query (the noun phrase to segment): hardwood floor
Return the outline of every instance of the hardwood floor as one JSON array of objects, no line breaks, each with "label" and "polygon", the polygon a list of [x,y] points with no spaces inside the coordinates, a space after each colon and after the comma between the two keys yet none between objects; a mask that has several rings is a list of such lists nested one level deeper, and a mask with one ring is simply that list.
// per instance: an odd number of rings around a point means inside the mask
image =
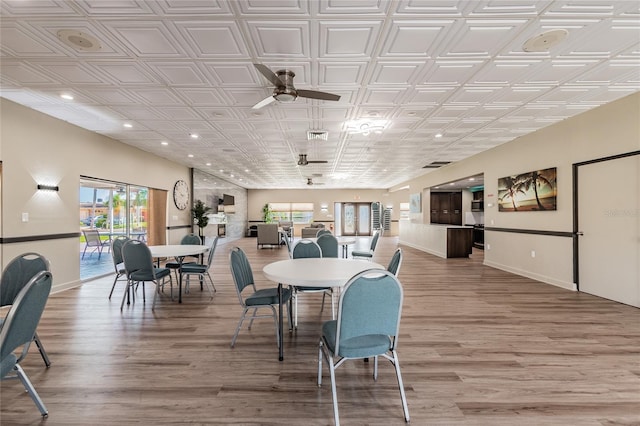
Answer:
[{"label": "hardwood floor", "polygon": [[[319,313],[321,294],[301,297],[298,332],[285,335],[285,361],[279,363],[273,322],[267,319],[255,320],[252,330],[242,329],[234,349],[229,345],[241,311],[228,267],[228,250],[236,244],[248,253],[259,288],[274,285],[261,275],[263,265],[286,256],[285,249],[256,249],[254,237],[218,245],[213,272],[217,292],[211,302],[207,292],[194,287],[181,304],[160,297],[154,313],[151,309],[152,286],[147,286],[147,304],[138,301],[120,312],[123,284],[118,284],[111,301],[107,300],[113,277],[106,277],[51,296],[38,331],[54,365],[47,370],[34,346],[22,365],[49,409],[49,417],[44,421],[18,381],[2,381],[0,419],[2,426],[30,424],[63,425],[151,425],[174,424],[324,425],[333,423],[330,383],[326,367],[322,388],[316,386],[318,339],[321,320],[330,318],[330,308]],[[581,293],[571,292],[481,265],[483,251],[474,252],[471,259],[441,259],[404,246],[404,258],[399,276],[406,292],[398,351],[413,425],[640,425],[640,310]],[[337,389],[343,425],[404,425],[401,403],[392,366],[381,360],[377,383],[371,377],[372,363],[349,361],[337,370]],[[397,245],[397,237],[382,237],[373,260],[386,265]]]}]

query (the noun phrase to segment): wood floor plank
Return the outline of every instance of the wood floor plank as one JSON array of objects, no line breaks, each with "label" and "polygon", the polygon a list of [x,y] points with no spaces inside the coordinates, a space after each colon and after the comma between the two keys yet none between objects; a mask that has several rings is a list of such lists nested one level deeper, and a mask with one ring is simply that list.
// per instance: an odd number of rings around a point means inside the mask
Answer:
[{"label": "wood floor plank", "polygon": [[[308,294],[300,300],[299,330],[291,334],[285,331],[285,362],[278,362],[274,323],[268,319],[257,319],[249,331],[244,325],[233,350],[230,341],[241,312],[229,270],[228,253],[235,244],[246,250],[259,288],[276,285],[261,275],[263,265],[287,257],[285,249],[256,249],[254,238],[219,243],[212,272],[217,290],[213,300],[193,284],[182,305],[169,300],[168,289],[151,311],[153,285],[146,287],[147,303],[143,305],[140,288],[136,302],[120,311],[123,284],[117,286],[111,301],[107,299],[113,279],[112,275],[51,296],[38,331],[54,364],[47,370],[34,347],[22,365],[51,412],[44,425],[175,425],[179,424],[322,425],[333,424],[330,380],[325,366],[322,388],[316,385],[318,342],[321,321],[330,319],[330,304],[320,313],[321,295]],[[575,293],[482,265],[483,251],[474,251],[470,259],[443,259],[403,246],[404,258],[399,276],[406,293],[398,349],[412,425],[640,425],[640,310],[582,293]],[[378,382],[372,380],[372,363],[347,362],[336,371],[341,420],[345,425],[404,425],[395,375],[389,363],[381,360]],[[0,387],[0,424],[5,425],[42,424],[39,413],[18,381],[3,381]],[[386,265],[398,245],[397,237],[382,237],[373,260]]]}]

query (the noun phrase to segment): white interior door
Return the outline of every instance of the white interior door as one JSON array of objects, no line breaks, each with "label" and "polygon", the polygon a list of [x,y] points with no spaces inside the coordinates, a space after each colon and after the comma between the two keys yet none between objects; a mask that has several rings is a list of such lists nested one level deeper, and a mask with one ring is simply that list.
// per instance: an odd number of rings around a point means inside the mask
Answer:
[{"label": "white interior door", "polygon": [[579,166],[578,175],[578,228],[583,235],[579,237],[579,285],[580,291],[634,306],[640,308],[640,155]]}]

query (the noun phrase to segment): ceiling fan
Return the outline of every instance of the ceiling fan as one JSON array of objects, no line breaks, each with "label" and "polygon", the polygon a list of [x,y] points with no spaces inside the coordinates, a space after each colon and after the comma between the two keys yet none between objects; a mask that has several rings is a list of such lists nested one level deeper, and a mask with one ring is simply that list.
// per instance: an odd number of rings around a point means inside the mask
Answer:
[{"label": "ceiling fan", "polygon": [[326,160],[307,160],[307,154],[299,154],[299,159],[297,163],[298,166],[305,166],[309,164],[325,164],[329,162]]},{"label": "ceiling fan", "polygon": [[287,103],[295,101],[297,97],[302,97],[314,99],[337,101],[341,98],[339,95],[319,91],[296,89],[293,84],[294,72],[286,69],[276,71],[275,73],[263,64],[254,64],[260,73],[275,86],[274,90],[272,95],[254,105],[252,109],[259,109],[277,100],[281,102]]}]

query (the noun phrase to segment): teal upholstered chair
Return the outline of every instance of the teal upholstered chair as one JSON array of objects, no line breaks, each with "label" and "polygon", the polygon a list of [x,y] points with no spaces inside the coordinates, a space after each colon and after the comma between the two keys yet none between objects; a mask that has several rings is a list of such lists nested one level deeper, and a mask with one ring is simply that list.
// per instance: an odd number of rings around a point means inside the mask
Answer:
[{"label": "teal upholstered chair", "polygon": [[132,298],[135,302],[135,293],[133,288],[137,283],[142,282],[143,292],[143,301],[146,301],[144,283],[151,282],[155,284],[152,308],[155,309],[157,295],[164,286],[167,276],[170,280],[171,296],[173,300],[173,286],[170,269],[166,268],[155,268],[150,250],[146,244],[137,240],[130,240],[122,246],[122,254],[124,265],[127,275],[127,284],[121,305],[121,311],[123,308],[125,299],[129,302]]},{"label": "teal upholstered chair", "polygon": [[321,229],[317,232],[316,237],[321,237],[319,236],[327,234],[332,235],[332,232],[330,230],[326,229]]},{"label": "teal upholstered chair", "polygon": [[391,272],[380,270],[368,270],[355,276],[345,286],[340,296],[337,320],[326,321],[322,326],[322,334],[319,344],[318,377],[318,386],[322,384],[322,366],[324,358],[329,367],[331,380],[335,425],[339,425],[338,399],[336,389],[335,370],[348,359],[374,358],[373,378],[377,381],[378,367],[378,360],[380,356],[389,360],[394,367],[401,397],[405,421],[410,422],[409,413],[397,353],[397,347],[403,299],[403,290],[399,281]]},{"label": "teal upholstered chair", "polygon": [[116,275],[109,295],[109,299],[111,299],[114,289],[118,281],[126,281],[126,270],[124,269],[124,265],[122,255],[122,246],[131,239],[126,236],[119,236],[113,240],[111,250],[112,258]]},{"label": "teal upholstered chair", "polygon": [[[232,339],[230,347],[234,347],[238,335],[249,310],[253,310],[248,327],[250,330],[254,319],[259,318],[273,318],[275,324],[277,344],[279,348],[279,331],[278,316],[275,306],[279,304],[278,297],[278,287],[266,288],[258,290],[256,287],[251,267],[245,253],[239,247],[234,247],[231,251],[229,256],[231,272],[235,285],[238,298],[243,311]],[[290,305],[291,293],[290,289],[282,288],[282,301],[289,304],[287,311],[289,318],[289,322],[291,325],[291,307]],[[271,310],[271,315],[256,315],[259,308],[267,308]]]},{"label": "teal upholstered chair", "polygon": [[371,239],[370,246],[369,250],[352,250],[352,258],[363,258],[371,260],[374,254],[378,241],[380,235],[380,231],[376,231]]},{"label": "teal upholstered chair", "polygon": [[401,248],[397,248],[392,257],[387,267],[387,270],[392,273],[397,277],[398,276],[402,261],[403,254]]},{"label": "teal upholstered chair", "polygon": [[[323,292],[323,298],[321,308],[321,312],[323,311],[326,294],[329,294],[332,301],[332,315],[335,311],[334,308],[333,291],[333,287],[298,287],[294,285],[293,288],[293,317],[294,327],[298,327],[298,298],[301,293],[314,293]],[[312,240],[306,239],[302,239],[293,247],[292,256],[293,259],[306,258],[319,258],[324,257],[321,247],[317,243]]]},{"label": "teal upholstered chair", "polygon": [[[180,244],[183,245],[201,245],[202,241],[200,237],[194,233],[190,233],[182,237]],[[175,271],[176,279],[178,279],[178,270],[181,264],[177,261],[167,261],[164,266],[164,267]],[[183,261],[182,265],[184,265],[188,262]],[[195,256],[199,261],[199,255]],[[193,256],[187,256],[184,258],[191,257],[195,257]]]},{"label": "teal upholstered chair", "polygon": [[329,232],[321,235],[319,231],[318,236],[316,241],[318,245],[321,249],[323,258],[338,258],[338,241],[336,237]]},{"label": "teal upholstered chair", "polygon": [[219,238],[217,235],[213,240],[210,246],[206,263],[188,263],[183,265],[181,271],[183,278],[186,278],[185,292],[189,293],[189,282],[191,276],[197,276],[201,284],[201,291],[203,282],[206,282],[205,278],[208,278],[207,287],[212,298],[213,298],[213,294],[216,290],[215,285],[209,271],[213,263],[213,260],[217,244]]},{"label": "teal upholstered chair", "polygon": [[[0,307],[12,305],[20,292],[27,283],[36,275],[40,272],[50,270],[50,264],[48,260],[40,254],[33,252],[28,252],[20,255],[11,260],[4,269],[0,282]],[[37,333],[34,333],[33,339],[45,363],[46,367],[50,367],[51,362],[45,349]],[[25,352],[18,361],[27,355]],[[3,322],[0,318],[0,328]]]},{"label": "teal upholstered chair", "polygon": [[[7,315],[0,332],[0,376],[1,380],[18,378],[38,408],[42,416],[48,416],[48,410],[21,366],[20,362],[27,353],[30,344],[34,337],[37,326],[40,320],[50,293],[52,282],[52,274],[48,271],[40,271],[27,282],[20,291],[14,301]],[[18,357],[13,352],[22,346],[22,356]]]}]

